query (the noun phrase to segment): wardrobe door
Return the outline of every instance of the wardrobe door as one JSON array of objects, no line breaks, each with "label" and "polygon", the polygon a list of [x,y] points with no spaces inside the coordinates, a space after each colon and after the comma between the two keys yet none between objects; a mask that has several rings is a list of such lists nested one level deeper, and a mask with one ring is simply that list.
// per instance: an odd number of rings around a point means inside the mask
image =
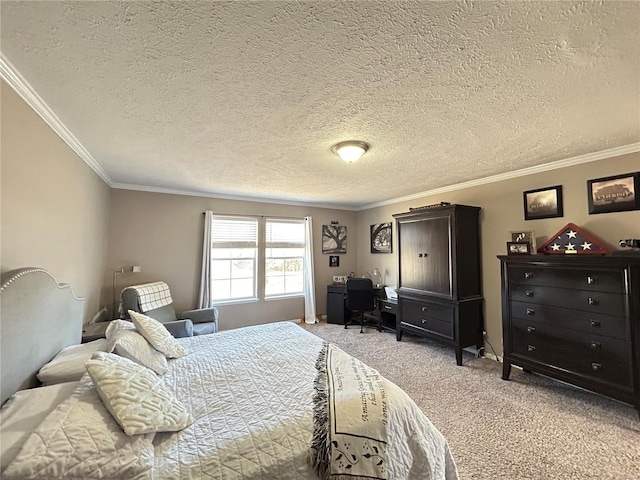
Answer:
[{"label": "wardrobe door", "polygon": [[400,227],[400,287],[432,293],[448,297],[452,296],[451,285],[451,265],[450,261],[451,215],[445,215],[426,218],[415,221],[401,222]]}]

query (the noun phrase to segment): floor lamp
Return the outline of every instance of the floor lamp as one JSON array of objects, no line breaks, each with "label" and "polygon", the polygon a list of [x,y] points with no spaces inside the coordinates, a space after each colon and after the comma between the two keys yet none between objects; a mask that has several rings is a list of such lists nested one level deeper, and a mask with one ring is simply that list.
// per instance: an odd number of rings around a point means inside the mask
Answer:
[{"label": "floor lamp", "polygon": [[131,272],[134,273],[139,273],[142,271],[142,267],[138,265],[122,267],[113,271],[113,279],[112,302],[112,319],[120,318],[120,312],[116,310],[116,289],[117,275]]}]

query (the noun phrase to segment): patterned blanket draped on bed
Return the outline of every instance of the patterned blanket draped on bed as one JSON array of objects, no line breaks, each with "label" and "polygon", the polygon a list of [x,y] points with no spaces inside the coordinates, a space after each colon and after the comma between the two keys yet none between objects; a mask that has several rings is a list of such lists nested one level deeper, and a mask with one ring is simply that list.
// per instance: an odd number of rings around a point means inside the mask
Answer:
[{"label": "patterned blanket draped on bed", "polygon": [[314,398],[314,437],[312,447],[312,461],[321,479],[344,480],[386,479],[388,406],[383,377],[377,371],[344,352],[334,345],[325,343],[316,363],[318,372],[315,384],[316,392]]}]

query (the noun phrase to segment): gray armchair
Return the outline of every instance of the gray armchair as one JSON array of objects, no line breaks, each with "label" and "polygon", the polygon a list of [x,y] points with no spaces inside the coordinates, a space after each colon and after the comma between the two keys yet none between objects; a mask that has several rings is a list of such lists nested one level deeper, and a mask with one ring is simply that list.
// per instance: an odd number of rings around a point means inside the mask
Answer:
[{"label": "gray armchair", "polygon": [[174,337],[181,337],[214,333],[218,332],[218,309],[214,307],[210,308],[191,310],[176,314],[167,284],[162,282],[151,283],[131,286],[124,289],[121,294],[121,300],[125,318],[129,318],[128,310],[138,312],[160,321],[171,332]]}]

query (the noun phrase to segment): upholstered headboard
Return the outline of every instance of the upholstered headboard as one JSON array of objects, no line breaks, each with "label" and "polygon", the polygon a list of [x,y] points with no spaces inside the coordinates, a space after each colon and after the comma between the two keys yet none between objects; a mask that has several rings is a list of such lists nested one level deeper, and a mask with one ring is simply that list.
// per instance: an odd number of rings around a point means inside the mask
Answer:
[{"label": "upholstered headboard", "polygon": [[81,342],[84,299],[77,298],[68,284],[58,284],[50,273],[40,268],[23,268],[2,274],[0,292],[0,405],[18,390],[38,385],[36,374],[42,365],[52,359],[58,351],[67,346]]}]

